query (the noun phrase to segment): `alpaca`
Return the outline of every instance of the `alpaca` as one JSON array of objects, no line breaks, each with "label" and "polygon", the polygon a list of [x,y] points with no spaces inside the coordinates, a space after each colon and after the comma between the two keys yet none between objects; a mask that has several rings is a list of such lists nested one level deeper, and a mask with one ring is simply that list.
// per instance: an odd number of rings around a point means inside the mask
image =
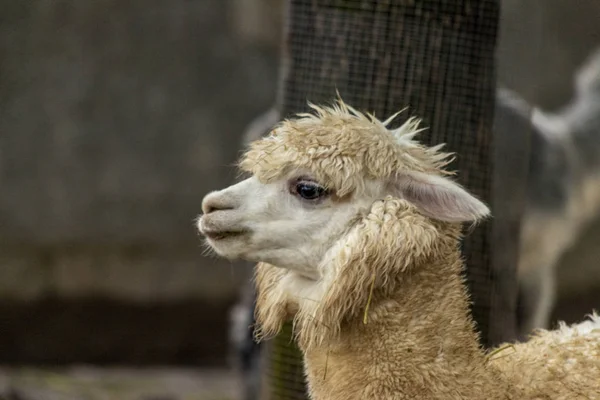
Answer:
[{"label": "alpaca", "polygon": [[226,189],[208,194],[203,201],[198,227],[210,247],[221,257],[257,262],[255,279],[258,293],[256,309],[260,337],[276,335],[285,321],[293,318],[296,338],[304,356],[310,396],[313,400],[386,399],[551,399],[600,398],[600,318],[595,316],[580,325],[551,332],[542,331],[529,342],[499,349],[487,354],[480,347],[470,312],[459,247],[462,222],[475,223],[490,215],[487,206],[452,180],[444,168],[451,160],[449,154],[441,153],[441,146],[426,148],[413,139],[419,131],[419,121],[413,117],[393,131],[386,129],[394,117],[383,122],[358,112],[340,100],[332,107],[311,106],[317,114],[302,114],[277,126],[268,136],[253,143],[240,162],[240,168],[252,176]]},{"label": "alpaca", "polygon": [[[527,199],[523,218],[519,260],[517,266],[519,286],[518,301],[518,335],[521,340],[525,339],[537,328],[549,329],[551,315],[556,299],[556,267],[564,253],[572,247],[588,224],[600,211],[600,121],[600,49],[594,51],[576,74],[575,81],[576,96],[566,109],[552,115],[530,105],[517,94],[505,88],[498,89],[496,93],[496,123],[494,128],[499,138],[509,140],[529,132],[531,153],[528,172]],[[266,135],[280,119],[276,107],[272,107],[252,121],[242,138],[245,145]],[[234,330],[242,329],[251,330],[252,298],[237,305],[237,311],[244,306],[246,314],[239,313]],[[250,341],[234,342],[234,347],[252,349],[252,354],[258,354],[258,345]]]}]

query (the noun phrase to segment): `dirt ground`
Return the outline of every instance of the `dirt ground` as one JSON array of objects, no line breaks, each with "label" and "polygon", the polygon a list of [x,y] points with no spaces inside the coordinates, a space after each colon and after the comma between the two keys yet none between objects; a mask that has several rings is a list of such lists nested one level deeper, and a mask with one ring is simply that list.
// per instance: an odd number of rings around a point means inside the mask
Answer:
[{"label": "dirt ground", "polygon": [[238,394],[240,390],[236,376],[228,370],[208,370],[165,368],[137,369],[111,368],[102,368],[79,366],[66,369],[0,368],[0,400],[232,400],[240,398]]}]

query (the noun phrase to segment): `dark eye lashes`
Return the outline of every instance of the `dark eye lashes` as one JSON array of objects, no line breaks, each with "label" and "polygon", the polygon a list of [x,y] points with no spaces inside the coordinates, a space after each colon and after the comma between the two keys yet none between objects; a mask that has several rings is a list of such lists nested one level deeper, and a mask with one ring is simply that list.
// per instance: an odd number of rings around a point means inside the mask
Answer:
[{"label": "dark eye lashes", "polygon": [[293,191],[300,197],[306,200],[315,200],[323,197],[327,195],[328,193],[327,189],[321,186],[314,182],[306,181],[298,181],[295,185]]}]

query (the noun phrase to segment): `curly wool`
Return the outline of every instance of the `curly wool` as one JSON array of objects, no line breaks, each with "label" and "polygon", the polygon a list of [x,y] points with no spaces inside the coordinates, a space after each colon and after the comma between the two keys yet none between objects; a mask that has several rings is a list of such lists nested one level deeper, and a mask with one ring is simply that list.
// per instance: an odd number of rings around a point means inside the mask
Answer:
[{"label": "curly wool", "polygon": [[339,99],[333,107],[322,107],[310,104],[317,114],[299,114],[293,119],[284,120],[267,136],[252,143],[239,164],[241,170],[251,173],[264,183],[271,182],[287,174],[292,170],[302,169],[311,171],[319,181],[329,183],[340,197],[352,192],[359,194],[363,191],[365,179],[381,179],[405,170],[442,175],[451,175],[444,167],[452,161],[452,154],[440,152],[444,144],[429,148],[422,145],[412,139],[423,129],[419,129],[420,119],[410,118],[398,128],[390,131],[387,127],[399,113],[382,122],[371,115],[357,111]]},{"label": "curly wool", "polygon": [[561,323],[557,330],[538,330],[527,342],[515,344],[504,345],[490,352],[489,365],[501,371],[505,380],[511,383],[528,398],[546,398],[556,400],[587,399],[600,399],[600,317],[594,312],[588,320],[571,326]]},{"label": "curly wool", "polygon": [[411,268],[417,268],[429,258],[430,254],[438,251],[442,242],[439,233],[441,229],[453,234],[445,240],[458,237],[458,228],[440,222],[436,224],[425,223],[426,218],[414,211],[414,207],[404,200],[389,197],[374,204],[370,213],[356,221],[349,230],[330,250],[323,261],[321,268],[323,276],[319,286],[319,299],[307,297],[296,302],[286,297],[288,280],[296,279],[293,272],[260,262],[256,268],[256,278],[260,288],[258,301],[259,337],[270,336],[277,333],[288,315],[295,315],[297,338],[304,349],[312,349],[339,335],[343,321],[362,318],[369,299],[375,303],[380,298],[387,298],[395,291],[397,283],[396,278],[403,276]]}]

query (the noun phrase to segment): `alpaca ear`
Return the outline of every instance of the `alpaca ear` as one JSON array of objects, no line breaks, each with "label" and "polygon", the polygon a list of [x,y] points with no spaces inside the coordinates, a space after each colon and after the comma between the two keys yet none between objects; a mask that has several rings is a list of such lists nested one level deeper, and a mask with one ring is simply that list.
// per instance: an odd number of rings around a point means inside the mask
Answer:
[{"label": "alpaca ear", "polygon": [[408,201],[418,208],[424,215],[437,220],[452,222],[476,222],[490,215],[490,210],[484,203],[476,198],[454,181],[444,177],[417,172],[403,172],[397,176],[392,184],[395,195]]}]

